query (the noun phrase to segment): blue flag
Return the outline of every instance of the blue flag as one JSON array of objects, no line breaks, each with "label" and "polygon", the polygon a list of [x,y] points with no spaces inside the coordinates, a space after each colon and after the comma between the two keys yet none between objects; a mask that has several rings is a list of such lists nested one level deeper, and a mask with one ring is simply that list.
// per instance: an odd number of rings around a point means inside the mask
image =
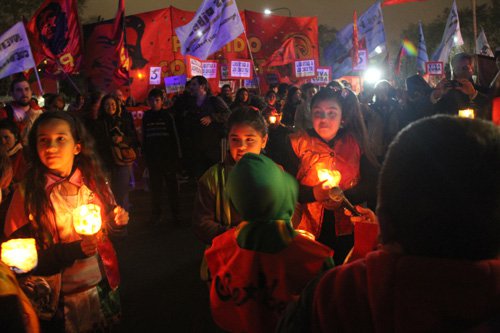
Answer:
[{"label": "blue flag", "polygon": [[244,32],[244,29],[235,0],[204,0],[198,9],[193,19],[187,24],[175,29],[181,45],[181,53],[184,55],[190,55],[204,60],[209,56],[219,50],[225,45],[235,39]]},{"label": "blue flag", "polygon": [[447,21],[444,33],[440,44],[438,48],[432,56],[432,61],[440,61],[447,64],[451,49],[455,46],[460,46],[464,44],[461,33],[458,12],[455,0],[453,4],[449,15]]},{"label": "blue flag", "polygon": [[428,55],[427,53],[425,40],[421,21],[419,21],[419,41],[418,45],[417,66],[417,71],[422,72],[420,73],[425,73],[426,69],[425,67],[425,63],[429,61]]},{"label": "blue flag", "polygon": [[[361,44],[365,43],[369,56],[373,56],[384,51],[386,47],[386,42],[382,10],[380,2],[377,2],[366,10],[363,14],[359,16],[357,23],[358,27],[358,39]],[[326,48],[324,54],[327,64],[332,66],[332,80],[341,77],[351,72],[352,66],[351,51],[353,47],[352,41],[353,39],[353,23],[350,23],[337,33],[335,41]],[[377,47],[381,47],[376,51]]]}]

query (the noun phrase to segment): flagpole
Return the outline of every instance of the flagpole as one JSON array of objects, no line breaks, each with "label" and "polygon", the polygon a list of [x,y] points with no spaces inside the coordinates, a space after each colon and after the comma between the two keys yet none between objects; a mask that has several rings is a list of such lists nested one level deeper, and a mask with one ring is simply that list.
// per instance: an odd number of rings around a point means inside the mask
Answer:
[{"label": "flagpole", "polygon": [[473,47],[476,61],[474,62],[475,72],[476,74],[477,82],[480,82],[479,79],[478,61],[477,50],[477,25],[476,4],[476,0],[472,0],[472,4],[473,24],[473,35],[474,33]]},{"label": "flagpole", "polygon": [[36,64],[35,64],[34,68],[35,70],[35,74],[38,84],[38,85],[40,92],[40,96],[43,96],[44,94],[43,87],[42,89],[41,81],[39,76],[38,71]]},{"label": "flagpole", "polygon": [[[249,54],[252,61],[253,66],[253,70],[257,80],[258,88],[259,95],[261,95],[260,79],[259,78],[258,73],[257,73],[254,59],[250,46],[248,38],[246,32],[246,27],[244,27],[243,31],[245,38]],[[246,12],[246,11],[247,10],[243,11]]]}]

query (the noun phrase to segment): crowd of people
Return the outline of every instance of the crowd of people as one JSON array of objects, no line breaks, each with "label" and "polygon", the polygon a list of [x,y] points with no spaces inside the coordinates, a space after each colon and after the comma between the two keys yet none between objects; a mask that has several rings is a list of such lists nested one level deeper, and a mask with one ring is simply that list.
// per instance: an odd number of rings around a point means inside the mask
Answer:
[{"label": "crowd of people", "polygon": [[[197,184],[191,224],[195,234],[207,247],[200,269],[200,279],[207,284],[213,319],[221,329],[231,332],[343,332],[498,331],[500,327],[500,204],[500,130],[492,100],[500,88],[499,77],[488,89],[473,83],[473,57],[461,52],[451,60],[452,76],[431,87],[420,74],[406,78],[406,89],[398,90],[386,79],[356,95],[346,82],[332,81],[323,88],[308,82],[300,86],[284,84],[273,85],[262,95],[243,87],[234,92],[229,84],[222,87],[219,95],[213,94],[205,76],[191,77],[183,92],[171,98],[160,88],[150,90],[140,129],[136,127],[129,108],[136,103],[121,92],[79,94],[68,107],[60,94],[47,95],[42,108],[33,97],[29,82],[21,76],[12,80],[10,91],[13,101],[0,110],[0,163],[2,195],[0,223],[4,241],[15,238],[35,238],[39,261],[34,271],[16,277],[0,262],[0,310],[0,331],[87,332],[109,330],[117,321],[120,313],[118,260],[112,242],[126,234],[134,165],[142,158],[147,169],[151,206],[149,224],[186,225],[179,213],[179,179],[189,178]],[[81,236],[73,229],[73,209],[91,202],[99,207],[104,226],[95,236]],[[457,117],[461,109],[473,109],[476,120]],[[500,70],[500,52],[496,54]]]}]

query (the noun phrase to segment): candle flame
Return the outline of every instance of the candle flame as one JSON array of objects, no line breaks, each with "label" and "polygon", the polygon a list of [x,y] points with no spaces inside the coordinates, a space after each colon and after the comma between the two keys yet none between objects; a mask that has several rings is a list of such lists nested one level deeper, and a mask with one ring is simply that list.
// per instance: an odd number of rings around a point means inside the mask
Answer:
[{"label": "candle flame", "polygon": [[276,123],[277,117],[275,116],[270,116],[269,118],[269,122],[272,124]]},{"label": "candle flame", "polygon": [[12,239],[6,242],[2,243],[1,248],[1,259],[5,264],[9,266],[18,273],[26,273],[30,271],[36,267],[38,259],[36,247],[35,240],[34,238],[26,238],[22,239]]},{"label": "candle flame", "polygon": [[335,187],[339,185],[341,179],[341,175],[339,171],[337,170],[322,169],[318,169],[318,178],[320,182],[326,181],[323,184],[323,189],[329,189]]},{"label": "candle flame", "polygon": [[83,205],[78,207],[73,210],[73,224],[76,232],[81,235],[93,235],[97,233],[101,228],[102,222],[100,212],[100,206],[93,204],[89,204],[87,205]]},{"label": "candle flame", "polygon": [[475,118],[475,114],[474,109],[463,109],[458,111],[458,116],[464,118],[468,118],[473,119]]}]

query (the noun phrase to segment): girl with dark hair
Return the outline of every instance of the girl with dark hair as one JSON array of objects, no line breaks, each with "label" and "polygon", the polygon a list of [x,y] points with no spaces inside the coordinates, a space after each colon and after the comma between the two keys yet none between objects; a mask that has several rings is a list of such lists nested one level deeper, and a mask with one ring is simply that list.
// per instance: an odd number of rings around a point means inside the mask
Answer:
[{"label": "girl with dark hair", "polygon": [[345,89],[334,91],[330,89],[323,89],[312,98],[311,105],[312,123],[313,129],[301,130],[291,135],[284,161],[278,161],[286,170],[297,178],[300,184],[299,200],[300,208],[296,210],[293,220],[298,229],[306,230],[315,236],[318,241],[332,248],[335,254],[334,259],[336,264],[342,264],[347,254],[353,245],[353,227],[348,216],[344,215],[344,210],[332,201],[329,196],[329,188],[320,179],[320,172],[340,171],[341,178],[338,185],[344,192],[347,198],[355,204],[367,201],[370,205],[374,205],[377,173],[377,162],[370,152],[367,141],[366,131],[357,98],[352,91]]},{"label": "girl with dark hair", "polygon": [[298,106],[302,103],[302,92],[298,87],[292,86],[288,90],[287,98],[282,110],[283,116],[282,123],[290,127],[294,127],[294,122],[296,110]]},{"label": "girl with dark hair", "polygon": [[[243,108],[234,111],[228,119],[228,130],[229,154],[224,150],[225,155],[224,159],[207,170],[199,180],[198,185],[198,191],[195,201],[193,217],[194,232],[206,245],[210,245],[213,238],[221,234],[230,228],[238,225],[241,220],[239,216],[230,205],[225,192],[225,184],[228,174],[233,167],[241,158],[245,154],[249,152],[260,154],[266,145],[268,136],[266,122],[260,114],[249,108]],[[206,279],[206,266],[202,265],[202,279]]]},{"label": "girl with dark hair", "polygon": [[233,110],[239,107],[248,106],[250,105],[250,96],[249,92],[247,88],[241,88],[237,91],[234,102],[231,104],[230,109]]},{"label": "girl with dark hair", "polygon": [[103,162],[104,170],[110,175],[111,183],[111,188],[118,204],[128,210],[129,206],[129,184],[132,171],[132,164],[125,165],[119,161],[117,161],[113,152],[114,146],[126,144],[134,149],[138,147],[138,141],[136,132],[131,114],[127,111],[122,109],[121,104],[113,95],[105,95],[102,100],[96,125],[95,138],[99,154]]},{"label": "girl with dark hair", "polygon": [[[28,295],[34,303],[44,331],[57,332],[61,331],[72,332],[90,331],[107,328],[119,315],[118,287],[119,281],[118,263],[109,236],[123,234],[129,218],[127,212],[116,204],[94,152],[93,140],[87,136],[85,129],[74,117],[64,112],[43,113],[34,124],[29,136],[29,156],[31,164],[24,182],[15,192],[8,211],[4,231],[5,235],[10,238],[32,237],[36,239],[38,254],[38,265],[27,278],[24,283]],[[94,204],[99,206],[103,223],[101,229],[96,235],[84,237],[76,233],[73,224],[73,209],[86,204]]]}]

